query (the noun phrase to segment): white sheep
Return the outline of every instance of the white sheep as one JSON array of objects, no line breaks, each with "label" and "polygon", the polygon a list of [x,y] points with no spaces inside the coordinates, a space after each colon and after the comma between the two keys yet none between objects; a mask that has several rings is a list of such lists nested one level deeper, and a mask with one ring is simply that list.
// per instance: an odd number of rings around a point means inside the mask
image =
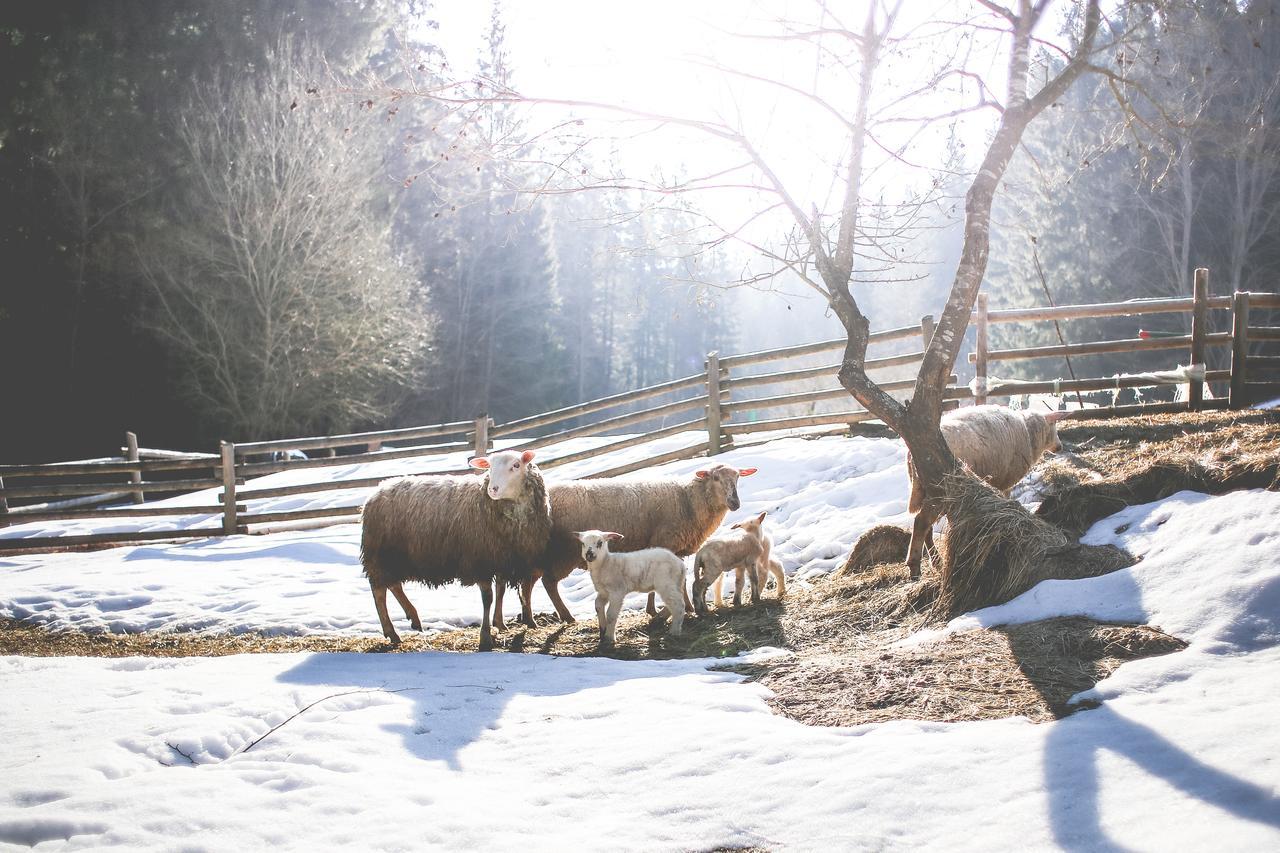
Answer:
[{"label": "white sheep", "polygon": [[609,648],[614,646],[617,622],[625,596],[630,592],[657,593],[672,616],[670,634],[680,636],[685,613],[684,598],[685,565],[681,559],[665,548],[650,548],[626,553],[612,554],[609,549],[610,543],[624,538],[621,533],[589,530],[572,534],[581,544],[582,557],[586,564],[597,592],[595,605],[600,632],[600,648]]},{"label": "white sheep", "polygon": [[[996,404],[957,409],[941,418],[940,428],[952,453],[978,477],[1006,495],[1031,469],[1045,452],[1062,449],[1057,433],[1057,424],[1067,413],[1061,412],[1016,411]],[[940,514],[938,503],[927,499],[908,453],[907,465],[911,488],[908,511],[916,513],[906,561],[913,578],[919,578],[920,562],[924,547],[932,545],[932,526]]]},{"label": "white sheep", "polygon": [[[780,561],[771,555],[772,539],[766,534],[762,534],[762,555],[753,570],[757,573],[759,586],[762,594],[766,587],[769,575],[773,575],[777,588],[777,596],[780,600],[786,596],[786,582],[783,567]],[[722,591],[724,576],[722,573],[713,583],[713,598],[717,608],[723,606]],[[742,590],[746,572],[741,568],[735,568],[735,589]]]},{"label": "white sheep", "polygon": [[695,560],[692,599],[696,612],[705,613],[707,609],[705,600],[706,590],[728,570],[738,571],[739,582],[734,592],[734,606],[741,606],[742,572],[750,580],[752,604],[759,604],[760,590],[768,570],[768,554],[765,550],[765,535],[761,527],[767,514],[763,512],[754,518],[732,525],[730,529],[711,538],[698,550]]}]

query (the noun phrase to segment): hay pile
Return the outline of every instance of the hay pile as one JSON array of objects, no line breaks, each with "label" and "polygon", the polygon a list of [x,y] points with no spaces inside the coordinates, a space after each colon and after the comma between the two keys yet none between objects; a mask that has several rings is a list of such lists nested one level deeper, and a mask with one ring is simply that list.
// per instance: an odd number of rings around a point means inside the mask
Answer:
[{"label": "hay pile", "polygon": [[1280,484],[1280,411],[1223,412],[1159,415],[1117,420],[1067,421],[1059,428],[1062,439],[1075,451],[1048,458],[1039,469],[1045,497],[1037,515],[1075,534],[1082,533],[1098,520],[1127,506],[1161,499],[1183,489],[1216,494],[1247,488],[1277,488]]}]

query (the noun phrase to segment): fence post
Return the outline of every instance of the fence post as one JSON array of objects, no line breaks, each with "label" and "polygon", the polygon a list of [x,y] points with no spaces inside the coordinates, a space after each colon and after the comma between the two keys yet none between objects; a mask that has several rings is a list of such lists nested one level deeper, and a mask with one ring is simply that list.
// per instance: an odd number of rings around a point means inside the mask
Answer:
[{"label": "fence post", "polygon": [[[3,494],[0,494],[0,527],[7,526],[8,522],[1,517],[8,515],[9,509],[7,499]],[[2,492],[4,488],[4,482],[2,477],[0,477],[0,492]]]},{"label": "fence post", "polygon": [[[1191,336],[1190,365],[1205,364],[1205,337],[1207,333],[1208,310],[1207,303],[1209,296],[1208,268],[1198,268],[1194,271],[1193,288],[1193,304],[1191,324]],[[1188,386],[1188,410],[1193,411],[1200,411],[1203,406],[1204,382],[1192,380]]]},{"label": "fence post", "polygon": [[978,293],[977,300],[975,370],[975,376],[978,393],[975,394],[975,405],[984,405],[987,401],[986,388],[988,365],[988,298],[986,293]]},{"label": "fence post", "polygon": [[474,423],[475,428],[474,439],[474,456],[478,457],[487,455],[489,448],[489,426],[491,422],[486,412],[475,416]]},{"label": "fence post", "polygon": [[224,513],[223,522],[224,535],[232,535],[236,533],[236,502],[235,489],[236,485],[235,468],[235,446],[232,442],[221,441],[221,465],[224,491],[223,500]]},{"label": "fence post", "polygon": [[1233,409],[1243,408],[1247,404],[1245,397],[1247,374],[1249,292],[1236,291],[1233,296],[1232,307],[1232,349],[1228,406]]},{"label": "fence post", "polygon": [[[139,462],[139,454],[137,437],[135,433],[131,431],[127,431],[125,435],[127,459],[132,462]],[[142,476],[140,467],[130,473],[130,483],[138,483],[142,482]],[[139,504],[144,502],[144,496],[142,490],[131,492],[133,503]]]},{"label": "fence post", "polygon": [[721,444],[720,440],[721,430],[720,372],[718,351],[714,351],[707,354],[706,361],[707,385],[707,409],[708,455],[718,455],[721,451]]}]

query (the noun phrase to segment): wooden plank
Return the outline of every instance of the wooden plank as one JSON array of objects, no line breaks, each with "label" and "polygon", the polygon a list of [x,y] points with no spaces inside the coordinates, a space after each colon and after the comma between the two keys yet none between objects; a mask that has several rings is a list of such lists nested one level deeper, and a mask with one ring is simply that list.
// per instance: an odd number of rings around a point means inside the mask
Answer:
[{"label": "wooden plank", "polygon": [[0,476],[30,478],[64,477],[71,475],[131,475],[136,472],[149,473],[160,471],[193,470],[213,470],[219,467],[215,457],[196,459],[180,459],[148,460],[144,458],[137,462],[123,461],[23,464],[0,465]]},{"label": "wooden plank", "polygon": [[974,313],[974,321],[976,328],[976,350],[974,355],[976,387],[975,398],[975,404],[981,405],[987,402],[989,320],[988,303],[988,295],[980,292],[977,297],[977,309]]},{"label": "wooden plank", "polygon": [[700,385],[705,382],[705,374],[700,373],[640,389],[593,400],[549,412],[520,419],[499,425],[490,431],[491,436],[500,437],[556,423],[579,416],[590,414],[620,405],[648,399],[664,394]]},{"label": "wooden plank", "polygon": [[721,417],[723,404],[720,398],[720,388],[721,370],[719,362],[718,352],[712,352],[707,354],[706,363],[707,401],[706,416],[708,439],[708,456],[718,455],[721,451]]},{"label": "wooden plank", "polygon": [[222,535],[221,528],[203,527],[160,531],[144,531],[75,535],[50,537],[0,538],[0,552],[7,553],[23,552],[27,551],[66,550],[75,546],[108,543],[124,545],[140,542],[173,540],[186,538],[217,537]]},{"label": "wooden plank", "polygon": [[[820,353],[843,350],[848,342],[846,337],[819,342],[725,357],[721,359],[721,364],[726,367],[735,368],[767,361],[779,360]],[[869,344],[904,339],[919,336],[920,330],[918,326],[909,326],[870,333]]]},{"label": "wooden plank", "polygon": [[376,441],[387,442],[466,433],[474,427],[472,421],[461,421],[440,424],[370,432],[240,443],[235,445],[238,454],[242,456],[280,451],[365,445]]},{"label": "wooden plank", "polygon": [[490,448],[489,427],[492,422],[487,413],[483,413],[474,418],[474,427],[473,438],[474,442],[473,453],[474,457],[486,456]]},{"label": "wooden plank", "polygon": [[118,485],[110,483],[75,484],[53,484],[22,486],[7,486],[2,493],[5,498],[32,497],[53,497],[83,495],[129,495],[140,485],[145,491],[167,493],[193,491],[214,487],[222,484],[221,480],[206,478],[202,479],[163,481],[146,481],[135,484],[125,483]]},{"label": "wooden plank", "polygon": [[[757,375],[731,378],[720,383],[736,389],[755,386],[777,384],[836,375],[842,365],[838,363],[815,367]],[[866,371],[921,362],[925,353],[919,351],[867,360],[863,363]]]},{"label": "wooden plank", "polygon": [[[135,433],[128,431],[126,433],[126,456],[129,462],[139,463],[139,457],[137,437]],[[139,490],[131,493],[132,501],[136,504],[140,504],[144,502],[144,495],[143,491]],[[129,476],[132,483],[142,483],[142,474],[139,466],[139,469],[131,472]]]},{"label": "wooden plank", "polygon": [[[1101,407],[1069,411],[1064,418],[1071,420],[1105,419],[1153,414],[1176,413],[1186,411],[1185,404],[1180,402],[1136,404]],[[1203,400],[1202,409],[1227,409],[1228,400],[1221,398]]]},{"label": "wooden plank", "polygon": [[630,436],[622,440],[546,460],[537,460],[538,467],[547,469],[595,457],[619,450],[651,442],[683,432],[705,429],[706,416],[673,425],[653,432]]},{"label": "wooden plank", "polygon": [[874,414],[864,409],[855,409],[846,411],[816,415],[810,415],[728,424],[725,429],[731,436],[758,432],[845,423],[849,424],[878,419]]},{"label": "wooden plank", "polygon": [[236,530],[236,517],[237,513],[236,496],[235,446],[232,442],[221,441],[222,479],[223,491],[221,495],[224,510],[223,515],[223,532],[228,535],[234,534]]},{"label": "wooden plank", "polygon": [[314,509],[259,513],[243,515],[239,518],[241,526],[287,521],[332,517],[346,517],[360,514],[362,506],[349,506],[347,507],[334,507]]},{"label": "wooden plank", "polygon": [[1280,356],[1268,355],[1250,355],[1248,358],[1248,368],[1251,376],[1257,370],[1273,370],[1280,369]]},{"label": "wooden plank", "polygon": [[1280,294],[1267,292],[1250,292],[1249,296],[1251,308],[1272,309],[1280,308]]},{"label": "wooden plank", "polygon": [[1247,331],[1248,339],[1258,341],[1280,341],[1280,327],[1260,326],[1250,326]]},{"label": "wooden plank", "polygon": [[[852,395],[844,387],[828,389],[762,398],[758,398],[730,403],[724,406],[725,411],[732,413],[780,407],[784,406],[846,397],[852,399]],[[887,392],[914,389],[915,379],[909,379],[878,384],[880,388]]]},{"label": "wooden plank", "polygon": [[177,506],[156,507],[143,505],[133,506],[42,510],[33,512],[13,513],[7,517],[11,524],[56,520],[75,520],[84,519],[107,520],[114,518],[160,517],[194,515],[219,515],[223,513],[223,505]]},{"label": "wooden plank", "polygon": [[[1131,316],[1155,313],[1183,313],[1191,311],[1194,307],[1192,297],[1139,299],[1124,302],[1072,305],[1050,308],[1002,309],[989,312],[988,317],[991,323],[1036,321],[1041,320]],[[1229,300],[1225,298],[1211,299],[1206,303],[1209,308],[1229,308]]]},{"label": "wooden plank", "polygon": [[238,501],[242,502],[250,500],[262,499],[347,489],[358,489],[375,487],[384,481],[403,476],[465,475],[475,473],[471,468],[461,468],[442,471],[434,471],[404,474],[397,474],[375,477],[290,485],[286,486],[249,489],[237,489],[236,496]]},{"label": "wooden plank", "polygon": [[648,458],[587,475],[584,479],[592,479],[617,476],[634,471],[676,460],[692,458],[705,453],[708,449],[708,443],[704,442],[687,448],[679,449]]},{"label": "wooden plank", "polygon": [[1247,405],[1244,394],[1244,387],[1247,380],[1247,358],[1250,329],[1248,323],[1248,317],[1250,306],[1250,293],[1237,291],[1233,294],[1232,315],[1232,347],[1229,392],[1229,402],[1231,409],[1241,408]]},{"label": "wooden plank", "polygon": [[[1207,301],[1209,297],[1209,285],[1208,270],[1204,268],[1197,268],[1194,273],[1193,286],[1193,306],[1191,326],[1190,364],[1205,364],[1206,339],[1208,332],[1208,314]],[[1202,409],[1204,385],[1203,381],[1193,381],[1188,383],[1188,408],[1194,412]]]},{"label": "wooden plank", "polygon": [[696,407],[704,407],[706,398],[702,396],[698,396],[597,422],[524,441],[510,449],[535,449],[559,443],[574,438],[591,436]]},{"label": "wooden plank", "polygon": [[[1056,384],[1057,392],[1088,391],[1102,391],[1131,388],[1152,387],[1158,384],[1143,378],[1109,377],[1075,380],[1062,380]],[[1003,397],[1018,396],[1026,394],[1053,393],[1056,389],[1054,380],[1013,384],[994,383],[988,390],[988,397]],[[1227,371],[1207,371],[1205,381],[1216,381],[1227,378]]]},{"label": "wooden plank", "polygon": [[241,478],[257,477],[278,472],[349,465],[433,455],[473,448],[472,442],[464,441],[450,443],[365,453],[300,460],[285,460],[257,463],[239,463],[236,470]]},{"label": "wooden plank", "polygon": [[[1051,345],[1003,350],[988,351],[988,361],[1007,361],[1080,355],[1089,355],[1120,352],[1149,351],[1184,348],[1190,346],[1192,339],[1190,335],[1180,335],[1166,338],[1144,339],[1139,338],[1060,345]],[[1224,346],[1230,343],[1231,337],[1229,333],[1205,334],[1204,346]],[[971,364],[976,361],[976,353],[970,353],[968,359]]]}]

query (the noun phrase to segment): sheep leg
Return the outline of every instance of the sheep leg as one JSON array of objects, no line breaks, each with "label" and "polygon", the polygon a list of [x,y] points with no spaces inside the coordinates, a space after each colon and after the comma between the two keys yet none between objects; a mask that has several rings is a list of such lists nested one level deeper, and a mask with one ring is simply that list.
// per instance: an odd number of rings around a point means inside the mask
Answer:
[{"label": "sheep leg", "polygon": [[712,587],[714,602],[717,608],[721,608],[723,605],[722,589],[723,585],[723,575],[717,577]]},{"label": "sheep leg", "polygon": [[479,583],[482,600],[483,612],[479,647],[480,651],[490,651],[493,647],[490,613],[492,607],[494,596],[492,579],[487,579]]},{"label": "sheep leg", "polygon": [[920,578],[920,566],[921,556],[926,542],[932,542],[932,527],[938,515],[936,504],[927,501],[915,517],[906,562],[913,580]]},{"label": "sheep leg", "polygon": [[595,601],[595,607],[597,615],[597,620],[599,632],[599,645],[603,647],[607,646],[605,629],[606,623],[606,609],[608,601],[607,597],[602,594],[598,594]]},{"label": "sheep leg", "polygon": [[493,619],[492,623],[494,631],[503,632],[506,627],[503,612],[503,606],[505,590],[505,584],[501,582],[497,582],[494,594]]},{"label": "sheep leg", "polygon": [[[561,621],[570,624],[576,621],[560,596],[558,580],[548,573],[542,576],[542,582]],[[531,596],[532,583],[530,582],[528,590]],[[530,621],[532,616],[530,611]]]},{"label": "sheep leg", "polygon": [[623,602],[624,596],[620,595],[610,599],[607,609],[606,622],[606,634],[609,647],[613,647],[615,642],[616,634],[616,627],[622,606]]},{"label": "sheep leg", "polygon": [[778,598],[781,599],[785,597],[786,591],[786,585],[785,574],[780,565],[775,569],[773,564],[770,562],[769,569],[775,577],[778,589]]},{"label": "sheep leg", "polygon": [[384,636],[388,638],[393,646],[400,644],[400,639],[391,622],[387,609],[386,596],[387,588],[378,586],[371,579],[370,584],[375,606],[381,625]]},{"label": "sheep leg", "polygon": [[[677,596],[673,584],[661,592],[665,610],[671,613],[671,623],[670,634],[677,637],[681,634],[685,610],[683,596]],[[681,583],[681,590],[683,593],[683,583]]]},{"label": "sheep leg", "polygon": [[743,570],[740,568],[735,568],[735,587],[733,599],[733,606],[736,608],[741,606],[741,596],[743,585]]},{"label": "sheep leg", "polygon": [[761,600],[761,594],[762,578],[757,566],[750,566],[746,573],[749,577],[751,589],[751,601],[752,605],[759,605]]},{"label": "sheep leg", "polygon": [[657,616],[658,614],[655,601],[655,593],[651,592],[647,595],[646,612],[649,616]]},{"label": "sheep leg", "polygon": [[389,588],[411,622],[411,627],[416,631],[422,631],[422,626],[416,609],[412,604],[403,590],[403,583],[397,583]]},{"label": "sheep leg", "polygon": [[534,580],[532,577],[521,582],[519,590],[521,605],[521,621],[528,627],[535,627],[532,608],[532,592]]}]

